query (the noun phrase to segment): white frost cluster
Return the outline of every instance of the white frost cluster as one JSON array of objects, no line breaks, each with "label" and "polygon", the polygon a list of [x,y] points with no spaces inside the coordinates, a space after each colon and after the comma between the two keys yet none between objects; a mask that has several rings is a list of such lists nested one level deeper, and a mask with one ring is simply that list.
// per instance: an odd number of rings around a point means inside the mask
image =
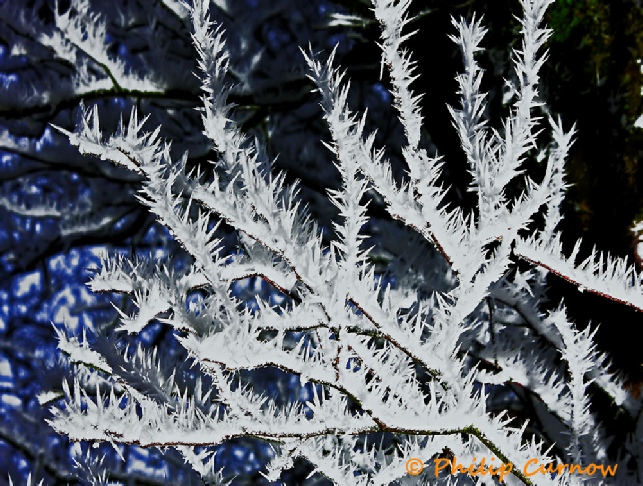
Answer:
[{"label": "white frost cluster", "polygon": [[[144,180],[139,197],[192,256],[192,266],[178,270],[168,265],[119,257],[106,260],[90,284],[92,290],[128,293],[138,309],[132,316],[120,311],[120,332],[141,333],[153,320],[174,328],[180,344],[213,386],[180,390],[170,369],[150,349],[116,350],[107,360],[83,341],[60,334],[60,347],[76,364],[90,366],[97,380],[65,384],[66,406],[54,409],[53,428],[72,439],[176,448],[206,480],[220,481],[211,454],[194,449],[248,436],[271,442],[275,454],[264,475],[274,481],[301,456],[336,484],[417,484],[426,476],[410,477],[404,464],[414,456],[429,464],[446,452],[466,465],[483,456],[522,466],[530,459],[586,465],[606,462],[608,441],[589,407],[588,387],[594,383],[624,412],[637,417],[641,406],[623,388],[593,344],[593,332],[576,330],[562,306],[546,313],[541,307],[545,270],[555,273],[585,289],[643,310],[641,276],[623,262],[597,253],[581,264],[563,256],[557,228],[564,189],[564,161],[573,134],[558,120],[539,117],[539,70],[546,56],[541,50],[550,32],[541,25],[550,0],[522,0],[521,45],[514,53],[515,80],[511,110],[500,128],[490,127],[484,117],[485,94],[480,91],[482,70],[475,60],[485,33],[480,19],[454,21],[454,40],[462,50],[465,70],[457,77],[460,104],[450,109],[467,161],[479,205],[471,215],[445,204],[446,189],[439,183],[443,160],[431,157],[422,146],[419,97],[412,93],[413,63],[403,46],[409,1],[373,0],[374,13],[382,28],[382,62],[389,67],[393,99],[408,142],[401,150],[409,172],[402,184],[395,178],[384,152],[365,129],[366,114],[353,114],[348,105],[349,83],[333,64],[334,54],[325,62],[305,51],[310,77],[319,92],[341,186],[327,195],[338,210],[333,242],[325,244],[317,225],[301,206],[297,187],[287,184],[283,174],[273,174],[260,143],[244,135],[234,121],[225,78],[229,63],[223,32],[208,19],[209,2],[194,0],[189,10],[203,91],[203,133],[211,140],[214,170],[207,174],[189,167],[187,154],[177,160],[157,130],[146,134],[136,112],[108,139],[101,134],[97,107],[86,111],[76,133],[65,132],[82,153],[95,155],[138,173]],[[88,30],[67,14],[57,16],[70,39],[49,38],[52,47],[84,53],[113,72],[112,83],[133,83],[136,89],[153,91],[163,88],[153,80],[138,79],[103,55],[101,23]],[[378,281],[365,229],[369,220],[366,201],[375,192],[384,203],[405,256],[389,262],[396,286]],[[314,386],[314,399],[284,407],[240,382],[240,371],[274,366]],[[499,386],[533,402],[539,433],[526,440],[526,426],[490,408]],[[278,306],[258,299],[258,311],[242,307],[229,288],[233,282],[256,275],[285,296]],[[543,178],[537,181],[524,174],[521,164],[537,146],[536,134],[550,129],[553,144],[545,150]],[[597,479],[569,474],[527,476],[516,466],[506,484],[573,484]],[[241,253],[232,259],[222,252],[217,230],[223,223],[237,231]],[[435,268],[447,268],[439,280],[419,263],[427,244],[436,248]],[[632,438],[618,472],[627,475],[626,461],[640,457],[641,443]],[[188,295],[198,288],[204,296],[197,306],[188,304]],[[508,188],[519,182],[525,191],[512,200]],[[531,222],[544,213],[544,228],[534,231]],[[168,1],[173,11],[183,14],[186,4]],[[479,484],[494,484],[494,476],[479,476]]]}]

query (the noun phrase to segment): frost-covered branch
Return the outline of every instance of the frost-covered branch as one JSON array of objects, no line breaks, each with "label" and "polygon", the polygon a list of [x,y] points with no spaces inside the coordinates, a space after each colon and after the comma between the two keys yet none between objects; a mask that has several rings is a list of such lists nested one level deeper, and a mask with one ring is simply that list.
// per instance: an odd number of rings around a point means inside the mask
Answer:
[{"label": "frost-covered branch", "polygon": [[[302,202],[300,187],[275,171],[260,137],[244,133],[230,95],[233,90],[224,30],[210,19],[210,2],[196,0],[191,4],[165,3],[181,22],[190,23],[202,90],[201,132],[211,145],[209,160],[191,160],[189,151],[177,152],[161,129],[133,109],[112,136],[102,134],[99,107],[84,111],[75,133],[58,127],[81,152],[108,160],[142,178],[139,199],[178,242],[187,258],[158,262],[122,257],[105,258],[89,283],[91,290],[127,295],[116,325],[79,338],[58,331],[60,350],[93,378],[63,382],[64,406],[54,408],[51,426],[71,439],[174,448],[204,480],[222,481],[224,471],[214,471],[215,447],[246,437],[269,444],[273,451],[264,476],[274,481],[301,456],[334,484],[394,484],[410,481],[404,460],[414,454],[428,465],[437,457],[456,457],[461,462],[493,457],[514,467],[503,481],[528,484],[570,484],[584,481],[570,474],[529,475],[520,467],[535,457],[544,464],[556,461],[586,466],[609,461],[607,438],[591,406],[593,385],[634,417],[641,406],[626,394],[593,343],[594,331],[577,329],[561,307],[546,309],[542,269],[641,310],[641,278],[621,261],[594,256],[574,267],[576,251],[565,259],[556,233],[564,189],[564,162],[574,131],[564,132],[560,120],[548,119],[551,144],[538,148],[542,102],[538,97],[539,70],[546,58],[540,51],[550,32],[541,25],[550,0],[522,0],[522,48],[514,53],[515,99],[502,126],[495,128],[483,117],[486,98],[480,91],[483,72],[476,60],[485,32],[480,20],[454,20],[454,40],[463,52],[464,72],[457,77],[461,106],[450,110],[479,200],[471,215],[447,203],[440,170],[449,161],[430,156],[423,144],[418,96],[412,94],[413,62],[403,46],[409,1],[374,0],[374,14],[382,29],[382,57],[389,70],[393,97],[405,135],[401,148],[407,171],[400,180],[393,177],[392,162],[367,129],[368,113],[358,114],[350,104],[350,83],[334,64],[337,50],[325,59],[302,50],[329,131],[325,146],[338,175],[338,186],[327,189],[327,199],[336,209],[330,229],[321,227]],[[152,325],[168,329],[182,356],[180,364],[169,367],[155,345],[118,348],[119,335],[142,336]],[[266,392],[256,374],[266,370],[279,371],[299,394],[291,399]],[[78,37],[72,18],[58,15],[57,22],[70,26],[74,46],[107,67],[95,44]],[[518,181],[528,157],[543,161],[540,181],[526,175]],[[499,404],[504,392],[526,406],[513,418]],[[234,288],[254,281],[270,290],[244,299]],[[380,222],[368,212],[379,197],[388,215]],[[112,77],[127,75],[122,66],[112,65]],[[89,37],[101,38],[103,26],[99,22]],[[234,245],[227,245],[223,228],[234,234]],[[517,197],[509,197],[513,183],[523,189]],[[516,256],[540,269],[518,266]],[[540,215],[545,228],[534,229]]]}]

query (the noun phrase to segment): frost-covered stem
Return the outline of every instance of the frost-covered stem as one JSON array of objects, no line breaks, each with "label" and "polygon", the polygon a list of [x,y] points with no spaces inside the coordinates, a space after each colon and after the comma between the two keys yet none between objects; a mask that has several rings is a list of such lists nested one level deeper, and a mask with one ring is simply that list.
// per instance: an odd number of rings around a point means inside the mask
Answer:
[{"label": "frost-covered stem", "polygon": [[[403,187],[399,193],[396,185],[387,169],[378,159],[362,167],[366,177],[370,179],[387,203],[389,213],[395,218],[414,228],[434,244],[452,266],[457,275],[468,266],[460,261],[459,255],[465,252],[467,233],[453,234],[459,214],[456,210],[450,214],[440,206],[445,193],[438,183],[441,164],[438,159],[429,157],[425,149],[419,147],[422,121],[419,103],[421,96],[414,96],[410,89],[410,85],[416,78],[413,74],[414,65],[409,55],[402,47],[402,43],[413,34],[402,35],[402,30],[409,20],[407,12],[411,0],[403,0],[396,4],[395,0],[373,0],[374,13],[382,28],[382,42],[380,46],[391,77],[393,95],[408,142],[402,153],[409,169],[410,181],[407,188]],[[419,215],[411,215],[409,210],[400,208],[398,201],[400,195],[415,201],[408,206],[418,206]],[[422,223],[414,221],[417,217]]]},{"label": "frost-covered stem", "polygon": [[560,188],[552,196],[546,206],[545,219],[545,225],[543,229],[541,238],[545,240],[554,238],[556,229],[562,218],[560,211],[560,206],[563,200],[567,186],[564,179],[564,163],[567,158],[569,150],[572,144],[572,140],[576,132],[575,124],[569,131],[565,132],[562,127],[562,122],[560,117],[556,120],[550,117],[549,122],[553,139],[553,146],[549,156],[551,160],[549,164],[555,167],[553,177],[555,187]]},{"label": "frost-covered stem", "polygon": [[[298,280],[309,289],[320,283],[318,268],[330,265],[330,257],[323,257],[319,236],[315,227],[298,215],[299,204],[296,200],[297,187],[284,188],[284,176],[273,178],[269,172],[261,173],[259,167],[263,153],[256,144],[251,143],[231,120],[232,105],[227,104],[228,87],[224,81],[228,60],[221,31],[215,28],[207,13],[209,4],[197,0],[190,11],[194,28],[193,40],[200,58],[199,65],[203,73],[203,90],[207,93],[203,98],[205,113],[203,117],[205,133],[212,141],[219,154],[226,173],[226,179],[221,181],[217,178],[207,187],[197,184],[193,189],[192,196],[207,209],[215,213],[281,259],[292,269]],[[312,260],[317,268],[308,266],[305,255],[309,249],[314,249]],[[224,185],[226,189],[221,190],[220,185]]]},{"label": "frost-covered stem", "polygon": [[[162,82],[149,74],[145,77],[141,77],[134,73],[130,72],[122,60],[114,59],[107,51],[107,25],[100,14],[91,12],[89,0],[72,0],[68,10],[61,15],[58,11],[58,4],[55,8],[55,19],[56,31],[50,35],[40,34],[39,41],[50,47],[63,59],[67,59],[75,65],[80,64],[86,72],[88,67],[83,56],[87,56],[99,65],[114,86],[110,86],[117,91],[126,90],[161,94],[165,87]],[[82,73],[86,79],[90,77],[86,73]],[[81,80],[87,83],[88,79]]]},{"label": "frost-covered stem", "polygon": [[[332,67],[335,51],[329,57],[326,68],[304,54],[312,73],[311,78],[317,86],[322,98],[322,104],[333,141],[329,147],[335,154],[337,159],[335,164],[342,178],[342,186],[340,191],[330,191],[331,200],[338,209],[342,222],[334,224],[339,241],[333,243],[340,252],[340,267],[345,277],[351,281],[356,277],[355,271],[365,263],[367,252],[360,250],[360,244],[364,237],[360,235],[361,228],[369,220],[366,216],[366,206],[359,204],[367,189],[366,181],[359,175],[360,160],[371,152],[372,140],[362,145],[359,141],[359,137],[363,130],[366,114],[362,118],[360,122],[355,123],[355,117],[347,107],[348,87],[339,88],[343,75],[337,72],[333,72]],[[348,131],[354,136],[344,136]]]},{"label": "frost-covered stem", "polygon": [[[417,78],[413,74],[414,64],[410,59],[409,54],[404,51],[401,46],[413,33],[401,35],[402,28],[409,22],[407,11],[411,0],[375,0],[373,10],[376,18],[382,26],[382,44],[383,60],[388,66],[393,87],[393,94],[396,108],[400,114],[400,119],[408,140],[408,148],[412,151],[417,150],[420,142],[422,119],[419,106],[420,96],[413,96],[409,85]],[[409,168],[413,178],[416,168],[412,164]]]},{"label": "frost-covered stem", "polygon": [[546,41],[552,31],[540,27],[547,8],[555,0],[522,0],[523,15],[520,19],[523,37],[521,49],[514,52],[514,67],[518,82],[516,89],[516,100],[510,116],[505,123],[505,134],[500,162],[493,176],[497,179],[497,187],[503,188],[517,173],[517,169],[526,151],[535,146],[535,135],[534,130],[537,120],[532,117],[532,109],[543,104],[537,100],[539,77],[539,71],[546,59],[546,53],[539,56],[538,51]]},{"label": "frost-covered stem", "polygon": [[586,259],[579,263],[575,263],[582,242],[578,241],[569,257],[564,257],[559,232],[547,241],[531,238],[525,240],[519,239],[515,245],[514,254],[524,260],[546,270],[575,285],[582,291],[588,291],[633,308],[639,312],[643,312],[643,278],[636,270],[633,265],[628,265],[627,260],[606,255],[594,250]]},{"label": "frost-covered stem", "polygon": [[458,31],[458,36],[450,36],[451,40],[459,46],[462,52],[465,71],[456,77],[459,86],[460,102],[461,106],[459,110],[449,107],[454,123],[459,135],[461,146],[466,156],[473,179],[471,189],[477,192],[478,198],[478,209],[481,225],[485,224],[485,218],[492,218],[493,212],[490,204],[494,183],[490,173],[493,160],[495,156],[493,142],[490,138],[485,126],[487,121],[483,119],[485,95],[480,90],[483,72],[475,58],[475,54],[482,50],[480,43],[487,31],[481,25],[481,21],[474,18],[470,22],[453,20],[454,25]]},{"label": "frost-covered stem", "polygon": [[596,458],[603,460],[607,456],[603,440],[593,440],[592,437],[599,438],[601,434],[589,409],[589,399],[587,395],[587,388],[591,381],[586,378],[594,367],[597,360],[597,355],[593,341],[596,330],[592,331],[589,326],[583,331],[577,331],[568,321],[565,313],[561,308],[550,314],[551,321],[561,335],[563,342],[561,352],[563,360],[567,362],[570,379],[567,385],[569,390],[570,400],[570,413],[569,428],[571,433],[569,451],[574,462],[578,464],[586,464]]},{"label": "frost-covered stem", "polygon": [[[532,295],[513,294],[507,289],[493,288],[490,294],[495,300],[509,306],[517,312],[525,323],[541,340],[549,345],[554,350],[562,349],[564,345],[561,335],[552,324],[550,319],[543,319],[538,308],[538,303]],[[603,390],[614,402],[631,416],[637,415],[640,405],[624,390],[622,380],[607,370],[605,363],[598,359],[585,378]],[[555,393],[554,398],[557,403],[551,403],[550,408],[554,410],[558,407],[562,407],[558,398],[559,393]],[[562,386],[564,382],[563,378],[550,386],[549,392],[556,386]],[[534,391],[534,387],[527,387],[530,391]],[[520,378],[514,381],[520,382]],[[543,399],[544,403],[548,401]]]},{"label": "frost-covered stem", "polygon": [[245,135],[240,132],[231,120],[231,110],[235,106],[227,102],[231,86],[224,81],[229,68],[229,55],[226,49],[221,28],[215,27],[208,14],[210,1],[196,0],[190,11],[193,28],[192,39],[199,57],[199,67],[202,72],[202,88],[205,94],[202,98],[204,106],[203,122],[205,128],[204,133],[212,142],[216,151],[220,154],[222,164],[226,170],[227,180],[222,182],[230,184],[241,194],[250,199],[253,209],[268,220],[272,219],[277,202],[271,186],[270,173],[260,174],[258,157],[264,155],[256,145],[251,143]]},{"label": "frost-covered stem", "polygon": [[[364,123],[363,119],[358,123],[350,113],[347,103],[348,86],[340,87],[342,76],[332,70],[332,55],[326,67],[304,54],[312,72],[312,77],[322,95],[323,105],[336,149],[339,155],[339,168],[346,185],[344,200],[359,201],[366,190],[363,180],[357,180],[357,166],[356,161],[362,164],[377,164],[382,154],[372,152],[373,136],[363,141],[362,137]],[[435,372],[433,367],[428,365],[419,353],[414,352],[415,345],[404,333],[396,332],[397,324],[378,309],[379,306],[369,303],[367,299],[361,297],[361,292],[349,291],[348,298],[374,325],[380,335],[423,365],[428,370]],[[340,249],[344,248],[345,235],[351,231],[356,245],[360,240],[359,231],[365,221],[365,207],[349,208],[339,203],[340,208],[346,216],[344,224],[337,227],[340,238]],[[358,254],[358,246],[349,246],[354,249],[346,253],[340,264],[343,268],[349,265],[348,255],[352,255],[352,266],[362,265],[363,255]],[[361,282],[369,282],[374,276],[367,273],[358,278]],[[353,274],[355,280],[358,274]],[[352,189],[353,184],[358,186]],[[334,197],[339,198],[338,194]]]}]

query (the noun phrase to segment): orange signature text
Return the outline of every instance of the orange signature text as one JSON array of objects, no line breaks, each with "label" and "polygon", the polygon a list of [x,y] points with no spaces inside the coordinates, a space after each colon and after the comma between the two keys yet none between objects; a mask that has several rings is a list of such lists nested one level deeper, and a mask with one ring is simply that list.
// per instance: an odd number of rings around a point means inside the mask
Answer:
[{"label": "orange signature text", "polygon": [[[467,474],[471,476],[496,476],[501,481],[514,470],[514,465],[510,462],[505,463],[493,457],[489,461],[484,456],[479,462],[475,456],[470,464],[459,463],[456,457],[450,458],[440,458],[434,459],[435,464],[434,473],[436,477],[443,471],[452,475],[461,474]],[[619,464],[609,465],[591,463],[586,465],[572,464],[540,463],[537,458],[532,458],[525,463],[521,472],[528,478],[536,475],[555,474],[559,475],[564,473],[586,475],[590,476],[600,473],[603,477],[614,476]]]}]

